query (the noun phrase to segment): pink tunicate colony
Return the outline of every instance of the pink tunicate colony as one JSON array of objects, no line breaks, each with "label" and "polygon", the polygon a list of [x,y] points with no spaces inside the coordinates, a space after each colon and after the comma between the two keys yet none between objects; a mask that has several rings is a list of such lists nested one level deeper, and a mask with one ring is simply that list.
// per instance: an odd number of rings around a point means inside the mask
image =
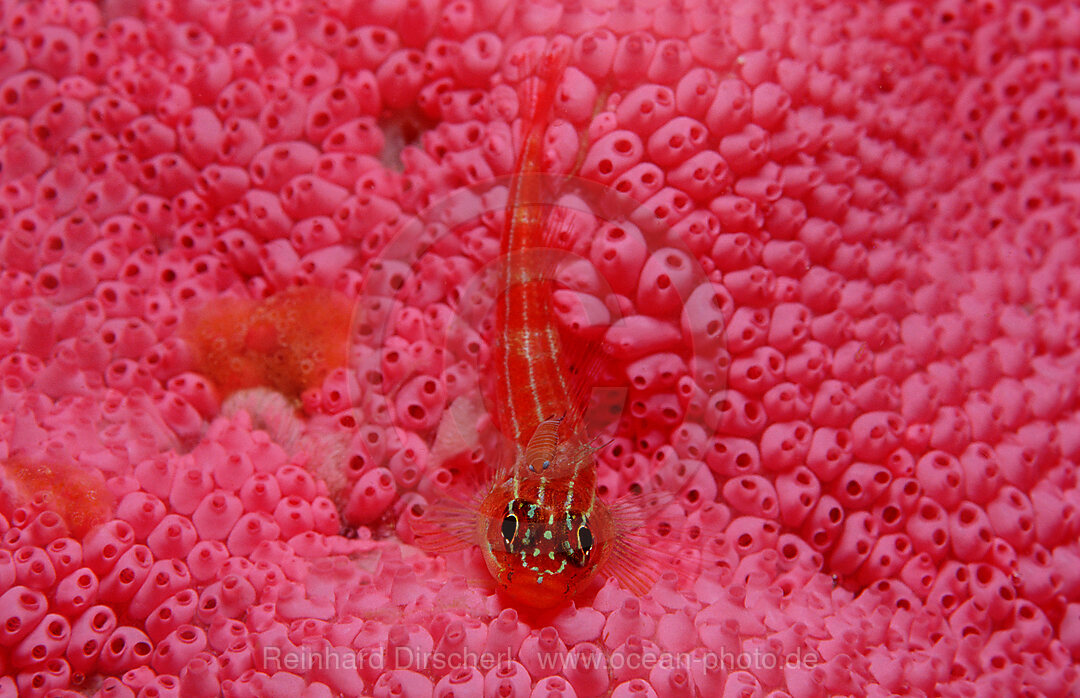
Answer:
[{"label": "pink tunicate colony", "polygon": [[[1076,417],[1080,335],[1080,243],[1080,8],[1065,2],[802,3],[790,1],[510,2],[504,0],[283,2],[0,0],[0,504],[0,696],[577,696],[1074,695],[1080,651],[1080,418]],[[491,352],[482,268],[497,255],[506,191],[483,184],[511,172],[521,135],[519,86],[550,38],[571,47],[543,153],[546,172],[576,175],[636,203],[617,216],[574,192],[559,201],[576,214],[557,243],[577,255],[556,272],[555,315],[569,333],[605,340],[604,379],[627,388],[626,411],[598,460],[602,496],[658,487],[676,495],[647,527],[671,567],[640,600],[609,581],[546,616],[517,610],[489,590],[477,555],[427,556],[412,548],[412,525],[489,457],[490,442],[457,427],[490,422],[479,399]],[[322,332],[322,298],[355,303],[351,324],[299,349],[301,339]],[[417,259],[393,246],[405,236],[425,251]],[[197,341],[181,328],[206,312]],[[333,290],[333,296],[289,291],[298,285]]]}]

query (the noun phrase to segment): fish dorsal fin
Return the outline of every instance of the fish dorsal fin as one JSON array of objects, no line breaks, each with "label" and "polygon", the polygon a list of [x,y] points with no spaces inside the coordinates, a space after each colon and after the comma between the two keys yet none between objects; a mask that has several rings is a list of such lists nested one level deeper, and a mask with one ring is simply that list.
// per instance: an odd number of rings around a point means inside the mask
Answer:
[{"label": "fish dorsal fin", "polygon": [[[589,426],[594,420],[586,419],[593,391],[603,374],[606,359],[600,334],[594,335],[579,334],[565,330],[559,333],[560,345],[560,360],[567,383],[567,395],[569,402],[564,428],[577,431],[584,423],[586,435],[591,438],[596,435]],[[548,250],[548,254],[537,254],[536,259],[540,267],[534,270],[538,277],[552,280],[553,288],[557,286],[555,281],[559,264],[575,257],[568,247],[568,241],[575,238],[575,216],[572,212],[556,207],[548,212],[540,241],[541,248]]]},{"label": "fish dorsal fin", "polygon": [[[547,210],[544,224],[539,242],[539,247],[565,250],[567,246],[566,241],[572,238],[574,231],[574,217],[564,209],[552,206]],[[560,255],[552,255],[553,265],[551,269],[547,270],[553,274],[556,270],[554,265],[560,260]],[[556,192],[548,193],[553,196]]]},{"label": "fish dorsal fin", "polygon": [[560,416],[542,421],[537,427],[527,446],[524,462],[528,471],[539,474],[551,467],[558,447],[559,437],[559,429],[563,418]]},{"label": "fish dorsal fin", "polygon": [[568,384],[569,409],[566,415],[567,422],[575,428],[584,428],[584,434],[590,439],[596,435],[592,430],[594,422],[603,421],[591,419],[590,409],[594,391],[597,387],[604,372],[604,362],[605,356],[599,341],[565,332],[561,335],[562,349],[562,361]]}]

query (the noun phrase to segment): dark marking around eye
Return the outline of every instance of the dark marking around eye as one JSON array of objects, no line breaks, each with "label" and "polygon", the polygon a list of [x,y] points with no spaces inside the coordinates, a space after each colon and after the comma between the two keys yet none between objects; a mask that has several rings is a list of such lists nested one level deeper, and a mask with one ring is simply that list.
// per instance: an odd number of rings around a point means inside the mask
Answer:
[{"label": "dark marking around eye", "polygon": [[516,515],[512,513],[508,513],[503,519],[501,526],[501,531],[507,551],[512,552],[514,540],[517,533],[518,525],[518,520]]},{"label": "dark marking around eye", "polygon": [[593,537],[591,531],[587,525],[582,525],[578,530],[578,537],[579,545],[583,553],[587,557],[594,543]]}]

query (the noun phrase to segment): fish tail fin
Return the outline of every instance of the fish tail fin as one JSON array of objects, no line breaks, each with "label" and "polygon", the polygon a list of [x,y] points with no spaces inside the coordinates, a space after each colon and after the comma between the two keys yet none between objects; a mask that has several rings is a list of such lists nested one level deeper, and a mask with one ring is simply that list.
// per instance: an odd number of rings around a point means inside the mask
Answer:
[{"label": "fish tail fin", "polygon": [[518,175],[540,173],[542,165],[542,142],[549,123],[551,110],[559,85],[562,74],[569,60],[569,46],[564,42],[552,41],[543,53],[534,58],[536,66],[530,71],[533,75],[523,80],[519,87],[519,101],[521,105],[522,127],[522,147],[517,167]]},{"label": "fish tail fin", "polygon": [[535,64],[526,71],[533,75],[522,83],[520,96],[522,106],[522,115],[530,125],[539,123],[544,124],[547,116],[554,102],[560,80],[565,69],[569,62],[570,46],[567,42],[555,40],[550,42],[542,53],[533,56],[531,62]]}]

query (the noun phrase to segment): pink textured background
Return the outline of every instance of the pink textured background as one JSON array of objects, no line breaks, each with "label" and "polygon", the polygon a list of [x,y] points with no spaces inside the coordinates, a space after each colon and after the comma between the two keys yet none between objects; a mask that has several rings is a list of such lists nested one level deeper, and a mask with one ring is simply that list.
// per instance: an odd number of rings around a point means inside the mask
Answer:
[{"label": "pink textured background", "polygon": [[[117,500],[116,518],[77,541],[37,501],[4,512],[0,575],[0,696],[406,695],[573,696],[1076,695],[1080,654],[1080,420],[1076,419],[1080,334],[1080,5],[1043,2],[813,2],[402,0],[114,2],[0,0],[0,453],[99,471]],[[498,246],[499,204],[462,195],[512,167],[521,72],[554,35],[574,46],[547,143],[547,168],[566,173],[584,146],[581,177],[638,199],[651,248],[587,227],[571,245],[609,277],[613,298],[587,267],[567,276],[587,308],[617,307],[629,319],[609,368],[633,387],[620,439],[601,454],[601,482],[610,495],[655,482],[679,495],[649,529],[657,548],[678,551],[690,580],[680,589],[670,574],[643,600],[608,585],[551,614],[518,613],[490,591],[473,558],[425,556],[410,545],[409,520],[443,488],[439,466],[471,445],[451,441],[430,452],[453,399],[469,394],[489,338],[448,321],[469,299],[464,291]],[[223,407],[178,334],[183,315],[224,296],[261,298],[298,283],[329,287],[360,301],[349,366],[304,395],[299,411],[273,395],[251,394]],[[413,270],[379,257],[382,246],[430,203],[450,201],[422,238],[438,241]],[[339,666],[289,669],[270,657],[321,658]],[[652,255],[666,240],[690,252]],[[784,669],[767,662],[795,655],[804,661]],[[384,321],[385,295],[403,303]],[[710,671],[709,656],[735,663]]]}]

